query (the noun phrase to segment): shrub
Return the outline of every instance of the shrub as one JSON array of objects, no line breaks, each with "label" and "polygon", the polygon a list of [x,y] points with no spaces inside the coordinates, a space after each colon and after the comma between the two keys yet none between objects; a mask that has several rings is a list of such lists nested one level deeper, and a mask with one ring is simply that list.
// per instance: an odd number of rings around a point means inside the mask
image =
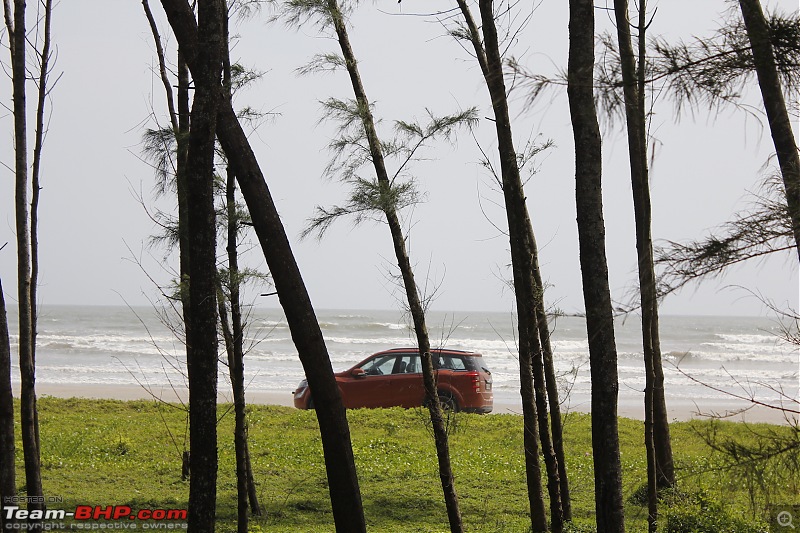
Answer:
[{"label": "shrub", "polygon": [[769,533],[769,527],[760,521],[751,521],[739,516],[733,515],[717,502],[709,500],[703,492],[687,498],[675,507],[666,509],[664,513],[666,520],[664,533]]}]

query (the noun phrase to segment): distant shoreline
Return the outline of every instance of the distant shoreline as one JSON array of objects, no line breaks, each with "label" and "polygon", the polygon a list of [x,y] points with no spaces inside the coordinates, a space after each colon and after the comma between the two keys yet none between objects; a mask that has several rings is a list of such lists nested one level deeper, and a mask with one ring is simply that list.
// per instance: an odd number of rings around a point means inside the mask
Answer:
[{"label": "distant shoreline", "polygon": [[[138,385],[68,384],[38,383],[36,387],[38,397],[109,399],[126,401],[135,400],[153,400],[154,394],[162,400],[170,403],[185,401],[188,396],[186,389],[172,389],[168,387],[153,388],[152,395]],[[690,399],[681,400],[667,399],[670,421],[685,421],[693,419],[706,419],[708,414],[722,415],[747,407],[747,403],[733,400],[726,402],[703,400],[699,406]],[[783,412],[762,406],[753,406],[743,412],[723,419],[738,422],[757,423],[788,424]],[[255,404],[293,406],[291,390],[285,391],[255,391],[247,392],[247,402]],[[618,407],[618,416],[643,421],[643,406],[627,401],[621,401]],[[521,414],[521,405],[505,398],[495,398],[494,414]],[[587,397],[584,402],[573,401],[570,411],[586,413],[590,411],[590,405]],[[230,391],[225,391],[219,395],[220,404],[232,402]],[[19,385],[14,383],[15,395],[19,396]]]},{"label": "distant shoreline", "polygon": [[[128,309],[134,311],[154,311],[153,305],[146,303],[135,303],[129,305],[125,303],[85,303],[81,304],[67,303],[43,303],[39,313],[46,313],[47,308],[93,308]],[[772,314],[730,314],[708,313],[660,313],[659,316],[673,318],[722,318],[745,319],[774,319]],[[314,309],[316,314],[321,314],[337,312],[362,312],[366,313],[375,312],[383,313],[388,312],[403,315],[403,311],[395,308],[347,308],[333,307],[327,308],[319,307]],[[437,314],[467,316],[481,314],[513,315],[512,311],[504,309],[481,310],[473,309],[460,310],[446,309],[438,309],[431,312]],[[252,305],[252,311],[275,312],[283,312],[281,305]],[[585,318],[585,311],[574,310],[558,313],[558,317]],[[16,320],[18,309],[14,306],[8,306],[7,313]],[[615,318],[624,317],[625,313],[615,312]],[[557,315],[547,315],[552,317]]]}]

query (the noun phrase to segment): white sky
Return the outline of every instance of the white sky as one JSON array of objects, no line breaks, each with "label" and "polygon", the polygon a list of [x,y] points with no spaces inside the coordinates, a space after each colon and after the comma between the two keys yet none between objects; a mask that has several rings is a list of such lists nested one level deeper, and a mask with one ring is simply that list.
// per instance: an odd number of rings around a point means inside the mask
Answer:
[{"label": "white sky", "polygon": [[[165,125],[163,88],[154,72],[155,48],[139,1],[72,0],[58,4],[52,30],[58,50],[56,73],[64,73],[53,93],[53,107],[45,154],[40,212],[41,300],[44,304],[143,304],[156,290],[131,257],[142,256],[151,275],[162,282],[169,277],[160,265],[161,251],[147,249],[146,242],[155,229],[134,196],[140,191],[149,202],[154,179],[151,170],[138,159],[142,127],[155,125],[150,115],[153,107]],[[262,79],[237,97],[236,105],[281,113],[252,134],[250,138],[284,222],[314,304],[321,308],[395,308],[397,292],[386,276],[393,261],[388,231],[382,223],[353,227],[344,220],[333,227],[322,242],[298,238],[315,205],[332,205],[343,200],[344,185],[321,178],[334,128],[320,123],[320,99],[352,97],[343,73],[298,77],[293,72],[317,53],[338,50],[335,41],[321,37],[313,26],[295,32],[278,23],[267,24],[268,13],[235,29],[240,36],[233,51],[234,59],[265,72]],[[513,298],[500,279],[510,277],[507,239],[493,225],[505,227],[500,194],[491,189],[488,175],[476,163],[480,156],[474,141],[464,134],[455,149],[445,144],[414,167],[428,201],[405,215],[411,229],[411,253],[420,279],[438,287],[434,310],[511,310]],[[755,190],[773,148],[768,130],[740,111],[726,110],[712,119],[703,110],[675,121],[671,102],[657,106],[653,127],[660,142],[652,175],[654,239],[684,240],[699,236],[747,205],[747,190]],[[478,105],[481,117],[492,115],[478,65],[430,18],[383,14],[447,8],[454,3],[441,0],[364,1],[353,19],[351,37],[370,100],[377,104],[376,115],[386,120],[423,118],[426,106],[439,115]],[[526,187],[540,250],[543,275],[552,286],[546,297],[568,313],[583,309],[575,224],[573,144],[565,91],[560,90],[526,111],[521,92],[512,102],[517,145],[539,134],[557,145],[540,159],[540,171]],[[785,255],[733,270],[729,276],[687,289],[665,301],[662,313],[763,315],[765,307],[749,291],[798,308],[798,271],[795,256]],[[633,216],[625,134],[621,124],[604,134],[604,197],[612,297],[622,300],[636,279]],[[544,0],[509,51],[531,69],[550,74],[566,66],[568,9],[564,0]],[[661,0],[650,32],[676,38],[711,34],[729,3],[719,0]],[[0,271],[9,307],[14,305],[16,277],[12,171],[0,167],[0,247]],[[7,110],[0,112],[0,160],[12,166],[13,121]],[[496,153],[491,122],[482,119],[477,135],[488,154]],[[613,30],[609,13],[597,10],[597,30]],[[0,99],[10,106],[10,78],[0,84]],[[248,253],[250,264],[264,266],[259,248]],[[795,1],[767,2],[767,6],[796,9]],[[150,0],[167,35],[158,0]],[[755,88],[749,101],[761,105]],[[258,303],[278,305],[274,296]],[[174,38],[165,47],[173,55]],[[1,58],[7,72],[8,51]]]}]

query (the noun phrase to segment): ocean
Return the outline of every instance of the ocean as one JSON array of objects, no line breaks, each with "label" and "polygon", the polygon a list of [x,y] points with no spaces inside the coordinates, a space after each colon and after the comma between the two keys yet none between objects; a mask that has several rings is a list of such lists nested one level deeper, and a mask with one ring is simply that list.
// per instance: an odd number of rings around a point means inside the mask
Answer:
[{"label": "ocean", "polygon": [[[799,398],[800,351],[781,339],[781,326],[775,318],[751,317],[661,316],[661,342],[663,355],[667,405],[692,404],[698,407],[737,405],[732,394],[775,405]],[[60,385],[136,385],[160,389],[186,386],[183,342],[158,317],[152,308],[81,306],[44,306],[40,312],[37,354],[37,383]],[[519,404],[519,384],[514,317],[511,313],[461,312],[433,312],[427,317],[433,346],[481,352],[492,371],[496,404]],[[321,310],[317,312],[335,372],[344,370],[373,353],[390,347],[414,346],[413,333],[401,311]],[[304,376],[282,310],[254,309],[249,312],[245,366],[248,391],[290,393]],[[585,323],[581,317],[558,317],[552,324],[552,340],[556,370],[560,378],[564,408],[587,411],[589,407],[590,379]],[[615,328],[619,361],[620,405],[642,405],[644,381],[639,317],[617,318]],[[12,335],[12,352],[16,354],[16,310],[9,309],[9,325]],[[219,389],[230,388],[225,365],[221,365]],[[14,369],[11,380],[19,382],[18,369]]]}]

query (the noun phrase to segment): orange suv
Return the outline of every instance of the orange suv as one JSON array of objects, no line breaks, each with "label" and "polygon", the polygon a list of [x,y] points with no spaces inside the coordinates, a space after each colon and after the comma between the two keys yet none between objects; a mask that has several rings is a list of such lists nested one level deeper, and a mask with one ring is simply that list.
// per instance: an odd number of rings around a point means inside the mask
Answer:
[{"label": "orange suv", "polygon": [[[410,408],[424,406],[425,394],[419,352],[412,348],[399,348],[376,353],[348,370],[334,374],[340,389],[345,407],[349,409],[356,408],[399,407]],[[493,409],[492,377],[480,353],[441,349],[431,351],[436,371],[438,394],[443,405],[455,411],[489,413]],[[313,397],[305,379],[293,393],[295,407],[302,409],[314,409]]]}]

